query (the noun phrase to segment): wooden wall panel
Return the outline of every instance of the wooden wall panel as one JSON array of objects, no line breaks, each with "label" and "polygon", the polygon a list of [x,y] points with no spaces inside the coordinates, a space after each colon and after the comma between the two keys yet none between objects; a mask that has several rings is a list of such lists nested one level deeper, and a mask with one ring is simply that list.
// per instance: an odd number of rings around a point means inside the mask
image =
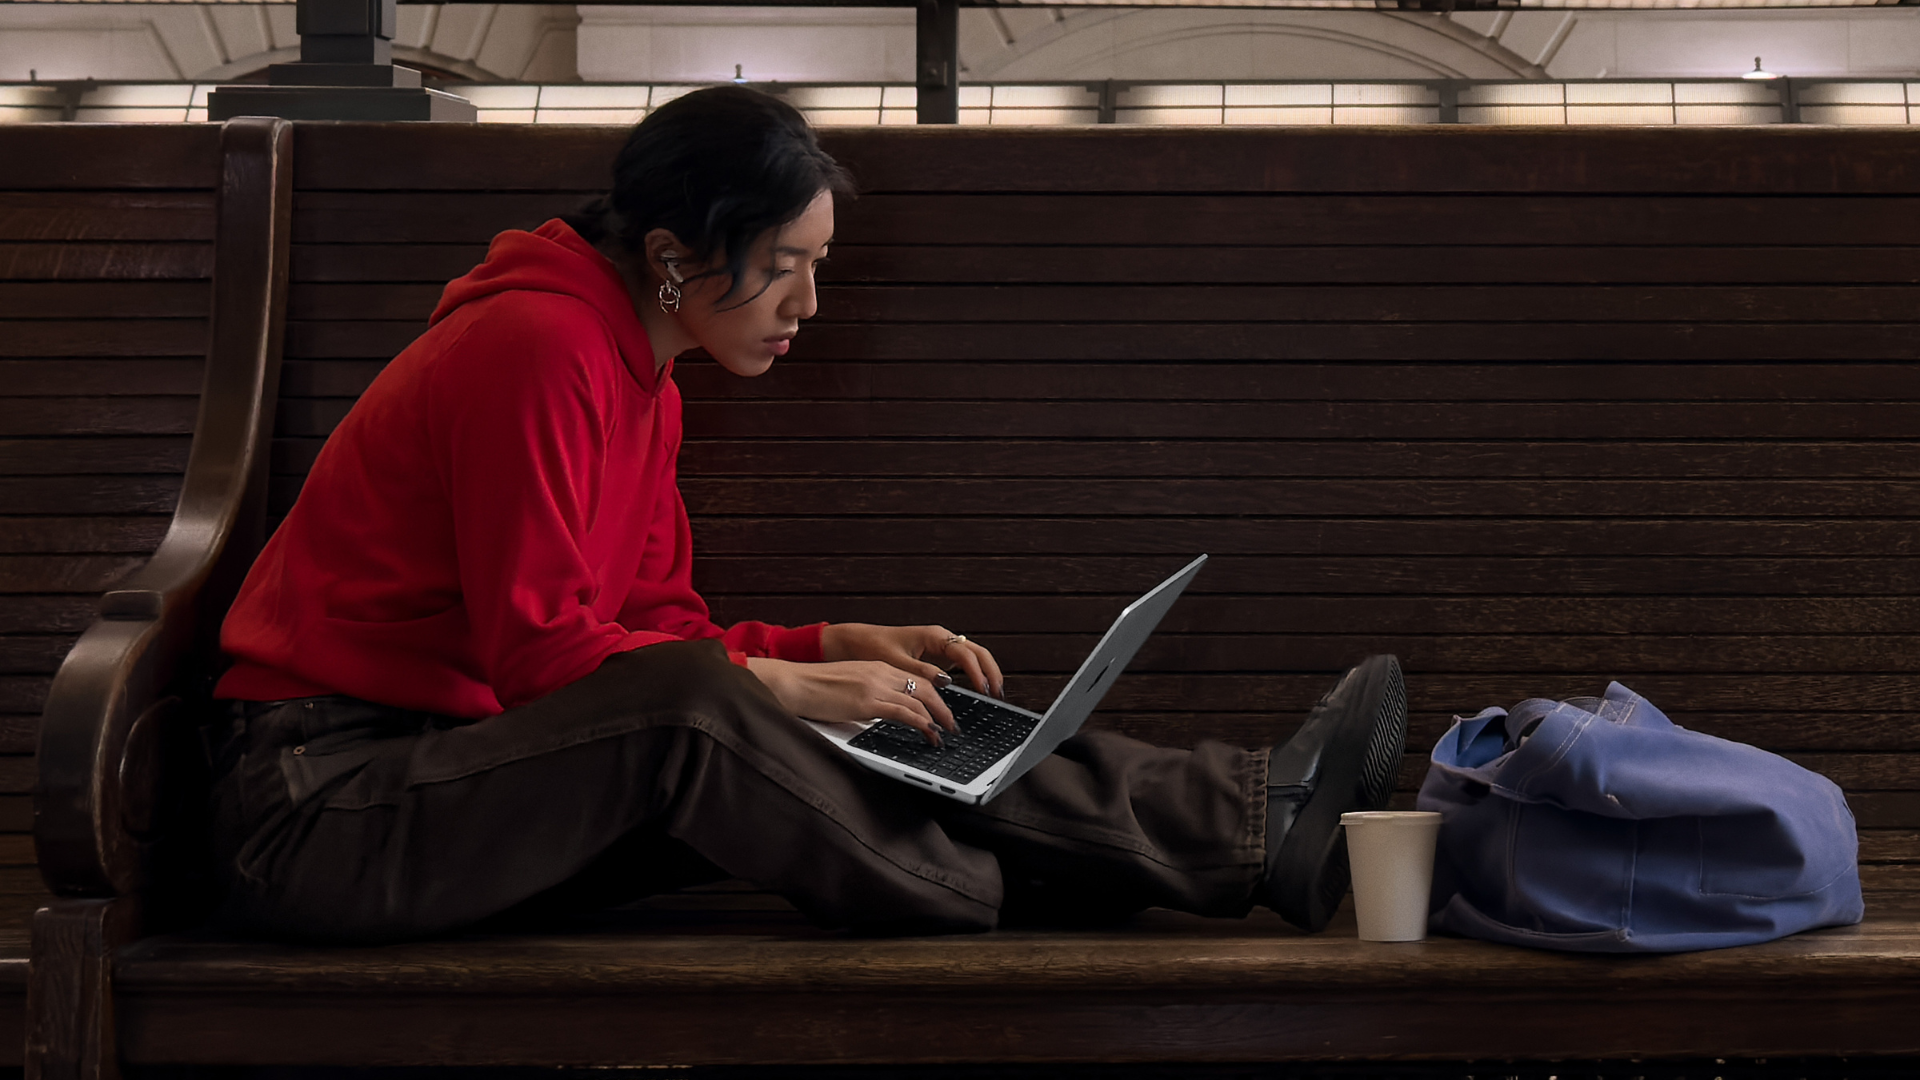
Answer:
[{"label": "wooden wall panel", "polygon": [[[1395,650],[1408,666],[1417,752],[1456,714],[1535,695],[1593,694],[1617,677],[1697,729],[1780,749],[1849,788],[1875,889],[1910,889],[1920,880],[1920,427],[1920,146],[1896,131],[833,131],[826,139],[866,187],[842,207],[817,316],[770,375],[749,382],[688,359],[675,375],[688,401],[682,484],[695,521],[697,583],[723,619],[942,621],[997,648],[1016,700],[1042,704],[1124,601],[1201,550],[1216,557],[1095,721],[1147,739],[1269,741],[1284,736],[1338,668],[1371,651]],[[386,361],[420,333],[444,283],[482,257],[490,236],[573,207],[600,185],[622,131],[452,127],[407,135],[373,125],[302,127],[288,348],[275,456],[275,513],[290,506],[319,446]],[[1419,751],[1404,763],[1402,801],[1421,772]]]},{"label": "wooden wall panel", "polygon": [[19,125],[0,127],[0,159],[9,163],[0,193],[0,933],[21,928],[45,894],[33,864],[31,802],[39,714],[54,671],[94,613],[99,594],[142,563],[158,545],[177,498],[197,404],[206,347],[215,189],[219,180],[218,127],[207,125]]}]

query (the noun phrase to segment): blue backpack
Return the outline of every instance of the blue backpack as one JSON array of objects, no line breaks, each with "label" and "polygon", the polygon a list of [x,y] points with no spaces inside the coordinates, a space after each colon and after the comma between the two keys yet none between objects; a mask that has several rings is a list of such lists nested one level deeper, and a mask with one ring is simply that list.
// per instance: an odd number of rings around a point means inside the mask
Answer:
[{"label": "blue backpack", "polygon": [[1858,923],[1863,915],[1854,819],[1839,788],[1824,777],[1755,747],[1685,730],[1627,687],[1612,682],[1601,699],[1531,700],[1457,721],[1434,749],[1417,808],[1444,814],[1436,855],[1430,926],[1439,931],[1520,945],[1588,952],[1663,952],[1717,948],[1766,941],[1811,928]]}]

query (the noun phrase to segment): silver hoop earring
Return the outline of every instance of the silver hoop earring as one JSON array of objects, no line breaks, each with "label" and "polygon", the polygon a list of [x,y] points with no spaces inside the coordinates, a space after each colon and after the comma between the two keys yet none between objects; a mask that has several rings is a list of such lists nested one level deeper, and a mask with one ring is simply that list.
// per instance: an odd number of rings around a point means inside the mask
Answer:
[{"label": "silver hoop earring", "polygon": [[682,300],[682,291],[677,285],[671,282],[663,282],[660,286],[658,292],[658,302],[662,311],[669,313],[677,313],[680,308]]}]

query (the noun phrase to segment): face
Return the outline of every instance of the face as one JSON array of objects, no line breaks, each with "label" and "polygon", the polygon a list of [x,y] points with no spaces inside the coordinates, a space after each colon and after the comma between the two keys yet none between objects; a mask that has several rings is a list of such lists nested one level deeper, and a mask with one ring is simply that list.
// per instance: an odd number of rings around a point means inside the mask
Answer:
[{"label": "face", "polygon": [[[825,259],[834,234],[832,194],[822,191],[795,221],[759,236],[746,256],[742,280],[730,296],[723,263],[720,274],[687,282],[678,319],[681,329],[727,370],[744,377],[760,375],[785,353],[802,320],[812,317],[817,309],[815,269]],[[680,264],[682,275],[690,279],[707,267]]]}]

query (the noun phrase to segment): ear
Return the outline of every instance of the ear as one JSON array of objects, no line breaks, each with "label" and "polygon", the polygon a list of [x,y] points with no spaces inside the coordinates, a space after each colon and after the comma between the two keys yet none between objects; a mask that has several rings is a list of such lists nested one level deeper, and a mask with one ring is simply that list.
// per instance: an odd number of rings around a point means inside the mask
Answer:
[{"label": "ear", "polygon": [[669,229],[657,228],[647,233],[643,241],[643,254],[648,270],[656,279],[682,283],[688,275],[682,267],[691,258],[688,248]]}]

